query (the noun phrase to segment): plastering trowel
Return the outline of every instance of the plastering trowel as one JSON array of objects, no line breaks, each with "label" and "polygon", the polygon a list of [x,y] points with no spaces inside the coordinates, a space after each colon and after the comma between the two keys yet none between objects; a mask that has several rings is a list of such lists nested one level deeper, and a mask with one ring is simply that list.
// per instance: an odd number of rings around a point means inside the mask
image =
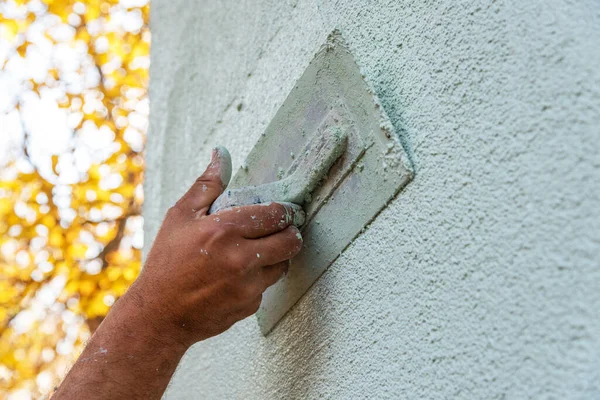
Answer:
[{"label": "plastering trowel", "polygon": [[210,213],[233,206],[275,201],[297,203],[306,211],[306,221],[301,228],[305,247],[290,263],[289,272],[280,281],[265,292],[257,317],[261,331],[266,335],[394,195],[412,179],[412,171],[408,159],[389,120],[372,90],[365,81],[352,55],[344,44],[340,32],[334,31],[309,65],[225,191],[211,207]]}]

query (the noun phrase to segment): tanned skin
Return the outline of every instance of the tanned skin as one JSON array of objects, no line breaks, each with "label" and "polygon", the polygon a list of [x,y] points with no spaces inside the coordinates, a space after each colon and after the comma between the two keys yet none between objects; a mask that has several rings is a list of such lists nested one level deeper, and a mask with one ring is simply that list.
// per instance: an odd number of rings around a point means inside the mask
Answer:
[{"label": "tanned skin", "polygon": [[266,288],[278,281],[286,271],[287,261],[299,252],[302,246],[302,240],[298,230],[292,223],[302,212],[300,208],[276,203],[238,207],[207,215],[209,207],[222,192],[227,182],[222,182],[223,159],[215,149],[210,165],[189,190],[167,213],[140,275],[125,295],[117,301],[90,340],[85,349],[54,395],[52,399],[160,399],[183,354],[193,344],[224,332],[234,324],[256,312]]}]

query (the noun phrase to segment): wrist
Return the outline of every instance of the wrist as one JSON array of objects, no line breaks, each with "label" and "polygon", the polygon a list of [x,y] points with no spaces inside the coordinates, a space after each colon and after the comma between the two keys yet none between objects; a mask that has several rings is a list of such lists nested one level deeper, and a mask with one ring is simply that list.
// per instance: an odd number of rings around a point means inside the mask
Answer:
[{"label": "wrist", "polygon": [[128,327],[128,330],[134,334],[138,340],[151,343],[154,346],[159,346],[169,351],[183,354],[190,346],[182,333],[165,316],[168,312],[168,310],[159,309],[156,304],[146,298],[138,287],[134,284],[121,299],[115,303],[114,310],[116,318],[120,320],[119,325]]}]

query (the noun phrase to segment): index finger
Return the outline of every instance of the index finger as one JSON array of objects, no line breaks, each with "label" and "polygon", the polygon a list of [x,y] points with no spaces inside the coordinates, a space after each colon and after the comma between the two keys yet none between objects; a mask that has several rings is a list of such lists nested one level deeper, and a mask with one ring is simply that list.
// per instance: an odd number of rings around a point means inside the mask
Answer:
[{"label": "index finger", "polygon": [[299,226],[304,224],[305,214],[301,207],[295,204],[271,202],[253,205],[243,206],[238,206],[218,211],[213,216],[217,217],[226,222],[235,226],[234,230],[237,230],[244,237],[248,239],[256,239],[276,233],[291,225]]}]

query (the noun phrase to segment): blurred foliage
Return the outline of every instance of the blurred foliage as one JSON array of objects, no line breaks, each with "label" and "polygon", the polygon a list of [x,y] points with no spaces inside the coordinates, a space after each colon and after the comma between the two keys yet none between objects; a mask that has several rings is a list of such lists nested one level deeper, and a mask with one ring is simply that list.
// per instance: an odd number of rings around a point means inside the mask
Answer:
[{"label": "blurred foliage", "polygon": [[[11,135],[13,146],[2,161],[0,175],[0,398],[43,398],[50,395],[110,307],[137,277],[141,265],[142,219],[140,213],[144,164],[142,156],[148,113],[147,91],[150,37],[148,25],[149,7],[146,0],[34,0],[6,0],[0,5],[0,36],[5,50],[0,55],[1,72],[17,90],[0,111],[8,122],[13,117],[21,121],[18,129],[6,124],[0,125],[0,135]],[[53,139],[53,124],[36,123],[45,119],[33,105],[42,103],[62,117],[68,138]],[[44,128],[48,130],[44,144],[39,145],[40,132]],[[36,73],[20,73],[28,68]]]}]

